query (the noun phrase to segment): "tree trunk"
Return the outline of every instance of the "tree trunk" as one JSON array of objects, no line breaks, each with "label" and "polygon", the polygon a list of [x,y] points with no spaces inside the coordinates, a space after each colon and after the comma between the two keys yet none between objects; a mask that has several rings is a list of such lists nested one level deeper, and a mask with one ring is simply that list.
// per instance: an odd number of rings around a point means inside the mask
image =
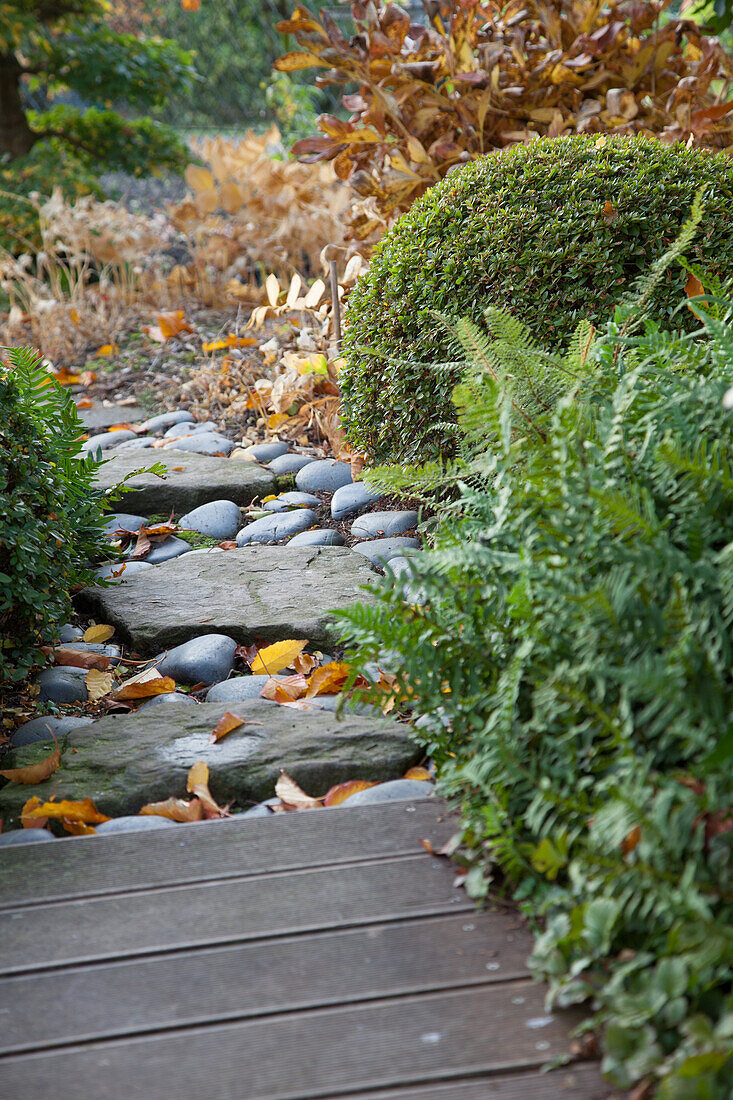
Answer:
[{"label": "tree trunk", "polygon": [[35,143],[36,137],[29,127],[21,98],[21,87],[22,69],[13,54],[0,54],[0,157],[7,156],[12,160],[27,154]]}]

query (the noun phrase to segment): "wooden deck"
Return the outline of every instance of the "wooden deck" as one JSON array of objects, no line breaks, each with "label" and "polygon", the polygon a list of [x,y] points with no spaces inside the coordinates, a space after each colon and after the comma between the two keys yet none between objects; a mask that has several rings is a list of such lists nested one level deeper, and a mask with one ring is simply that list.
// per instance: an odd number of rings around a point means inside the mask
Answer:
[{"label": "wooden deck", "polygon": [[181,1100],[307,1100],[363,1097],[378,1100],[605,1100],[609,1093],[594,1064],[576,1064],[542,1075],[539,1067],[566,1051],[577,1016],[545,1012],[543,987],[530,980],[525,964],[531,938],[513,914],[478,911],[454,881],[453,866],[426,853],[419,838],[441,844],[453,830],[440,801],[432,800],[181,826],[156,832],[81,838],[1,850],[0,859],[0,1095],[6,1100],[45,1095],[61,1100]]}]

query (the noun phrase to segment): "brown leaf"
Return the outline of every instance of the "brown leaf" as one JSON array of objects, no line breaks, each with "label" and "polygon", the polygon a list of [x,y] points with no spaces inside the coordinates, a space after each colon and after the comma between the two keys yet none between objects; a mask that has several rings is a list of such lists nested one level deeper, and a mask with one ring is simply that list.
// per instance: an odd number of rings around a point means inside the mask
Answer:
[{"label": "brown leaf", "polygon": [[98,824],[111,819],[98,810],[90,798],[78,801],[64,800],[59,802],[47,801],[31,809],[26,810],[26,816],[31,819],[44,817],[88,824]]},{"label": "brown leaf", "polygon": [[338,806],[354,794],[378,785],[376,782],[365,781],[361,780],[353,780],[334,785],[330,788],[323,800],[323,805],[327,807]]},{"label": "brown leaf", "polygon": [[[91,652],[75,650],[71,647],[58,646],[47,651],[53,658],[56,664],[103,671],[109,668],[111,660],[108,656]],[[46,652],[47,647],[42,647]]]},{"label": "brown leaf", "polygon": [[323,800],[309,796],[299,786],[283,769],[275,786],[275,794],[285,804],[298,810],[321,808]]},{"label": "brown leaf", "polygon": [[311,675],[305,697],[309,699],[319,695],[335,694],[340,692],[349,675],[350,667],[347,663],[337,662],[332,662],[315,670]]},{"label": "brown leaf", "polygon": [[200,800],[196,798],[189,801],[172,797],[164,801],[147,804],[139,810],[139,815],[161,816],[179,822],[192,822],[201,820],[203,816],[203,808]]},{"label": "brown leaf", "polygon": [[282,703],[301,699],[305,694],[308,687],[308,682],[305,677],[299,674],[281,678],[279,681],[271,678],[266,681],[260,693],[260,697]]},{"label": "brown leaf", "polygon": [[622,842],[621,847],[621,851],[624,856],[632,852],[639,844],[642,835],[640,826],[636,825],[631,829]]},{"label": "brown leaf", "polygon": [[163,677],[156,668],[151,668],[143,671],[128,679],[114,694],[114,699],[118,701],[129,699],[146,698],[175,691],[176,687],[175,682],[169,677]]},{"label": "brown leaf", "polygon": [[209,738],[209,743],[214,743],[219,741],[235,729],[243,724],[244,720],[233,713],[227,712],[222,717],[217,723],[212,732]]},{"label": "brown leaf", "polygon": [[61,763],[61,755],[58,748],[35,764],[17,768],[0,770],[0,775],[11,782],[29,785],[40,783],[50,777],[59,767]]},{"label": "brown leaf", "polygon": [[197,761],[190,769],[187,780],[187,790],[195,795],[200,800],[205,818],[216,818],[230,816],[227,809],[219,806],[213,798],[208,786],[209,776],[209,769],[205,761]]},{"label": "brown leaf", "polygon": [[108,694],[112,689],[114,681],[113,675],[108,672],[104,672],[94,668],[89,671],[85,677],[85,684],[87,689],[89,701],[95,703]]}]

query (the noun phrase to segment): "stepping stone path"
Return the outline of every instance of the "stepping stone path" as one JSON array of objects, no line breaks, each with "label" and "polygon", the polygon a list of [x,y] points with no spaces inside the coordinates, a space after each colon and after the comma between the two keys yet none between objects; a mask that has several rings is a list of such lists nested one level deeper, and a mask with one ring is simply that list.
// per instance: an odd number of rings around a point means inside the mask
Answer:
[{"label": "stepping stone path", "polygon": [[[290,450],[283,441],[241,447],[211,422],[198,423],[186,409],[144,419],[141,410],[88,409],[89,429],[130,422],[136,430],[99,431],[85,443],[85,450],[105,455],[95,481],[105,491],[132,474],[124,501],[129,510],[111,515],[105,532],[112,541],[118,531],[136,532],[172,512],[180,533],[155,543],[142,559],[129,560],[136,540],[129,541],[124,555],[98,568],[98,576],[113,583],[88,588],[76,597],[79,609],[112,626],[134,655],[184,689],[143,700],[134,711],[99,718],[39,716],[15,731],[6,767],[19,767],[43,758],[58,740],[63,763],[54,776],[54,798],[91,799],[114,820],[99,827],[100,833],[176,827],[166,818],[136,816],[143,803],[186,795],[186,776],[197,759],[209,763],[211,793],[220,803],[232,802],[234,812],[269,816],[275,783],[282,767],[308,791],[321,795],[333,784],[356,778],[378,783],[358,796],[367,803],[426,796],[432,789],[428,782],[401,778],[420,756],[405,725],[361,704],[337,719],[338,695],[320,696],[302,709],[292,709],[259,696],[269,677],[244,674],[237,647],[267,644],[293,638],[308,638],[307,653],[339,643],[332,610],[371,598],[364,588],[391,557],[401,569],[409,567],[402,553],[418,549],[416,511],[368,511],[384,503],[384,495],[352,481],[350,464]],[[56,665],[37,676],[41,702],[76,704],[87,701],[86,669]],[[48,797],[48,784],[37,787],[8,783],[0,789],[0,814],[8,831],[17,827],[20,807],[31,796]],[[60,632],[64,645],[108,657],[112,668],[123,658],[119,645],[83,643],[81,630],[69,624]],[[210,744],[211,729],[231,707],[245,722],[222,741]],[[166,477],[134,472],[156,463],[166,466]],[[5,831],[0,844],[30,842],[18,833]],[[223,543],[195,548],[197,539]],[[283,684],[292,668],[272,678]]]}]

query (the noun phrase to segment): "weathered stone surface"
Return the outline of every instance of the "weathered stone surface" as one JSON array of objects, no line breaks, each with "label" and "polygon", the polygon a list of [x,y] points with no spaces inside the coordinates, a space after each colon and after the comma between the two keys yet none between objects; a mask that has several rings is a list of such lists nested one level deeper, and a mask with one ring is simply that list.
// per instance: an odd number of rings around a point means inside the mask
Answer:
[{"label": "weathered stone surface", "polygon": [[400,535],[416,526],[418,521],[418,513],[412,509],[404,511],[385,511],[368,513],[355,520],[351,527],[351,535],[360,538],[373,538],[390,537]]},{"label": "weathered stone surface", "polygon": [[189,684],[201,683],[210,684],[220,681],[229,674],[233,667],[236,641],[227,635],[212,633],[207,633],[171,649],[160,655],[160,659],[156,658],[156,666],[161,674],[172,678],[178,682]]},{"label": "weathered stone surface", "polygon": [[10,745],[15,748],[39,742],[50,742],[54,735],[58,738],[68,733],[71,729],[90,724],[94,719],[81,716],[70,716],[59,718],[49,715],[43,715],[26,722],[15,730],[10,739]]},{"label": "weathered stone surface", "polygon": [[235,448],[235,444],[225,436],[216,432],[209,431],[194,433],[183,438],[170,441],[162,450],[176,450],[212,456],[227,455]]},{"label": "weathered stone surface", "polygon": [[331,529],[318,528],[303,532],[293,537],[287,544],[288,547],[319,546],[342,546],[345,541],[340,532]]},{"label": "weathered stone surface", "polygon": [[[204,760],[210,768],[210,791],[221,804],[233,800],[242,807],[272,796],[282,767],[309,792],[323,795],[331,785],[351,779],[382,780],[400,776],[420,755],[420,750],[410,741],[406,727],[394,720],[350,715],[342,722],[329,713],[294,710],[255,700],[239,703],[236,711],[245,724],[214,745],[209,743],[210,732],[229,708],[227,703],[205,703],[196,708],[163,708],[144,714],[108,716],[67,734],[62,744],[62,764],[54,776],[54,794],[58,800],[91,798],[101,811],[111,816],[136,814],[143,804],[172,796],[185,797],[187,772],[195,761]],[[7,828],[18,827],[21,807],[30,796],[47,797],[47,784],[25,786],[9,783],[0,790],[0,814]],[[9,753],[8,766],[22,766],[43,756],[42,746],[32,746]]]},{"label": "weathered stone surface", "polygon": [[271,641],[294,637],[309,639],[315,645],[323,644],[337,636],[328,612],[370,598],[360,588],[374,578],[373,570],[364,559],[343,548],[294,548],[288,547],[244,547],[213,556],[188,554],[130,577],[122,583],[106,588],[88,588],[76,599],[103,622],[112,624],[137,652],[154,652],[208,632],[225,633],[240,642],[252,643],[256,637]]},{"label": "weathered stone surface", "polygon": [[[179,410],[171,412],[162,413],[146,420],[140,425],[140,429],[148,432],[152,432],[165,429],[177,423],[194,421],[193,414],[186,410]],[[113,420],[112,424],[118,422]]]},{"label": "weathered stone surface", "polygon": [[307,465],[296,474],[296,485],[299,490],[305,492],[333,492],[342,486],[352,482],[351,469],[350,464],[332,459],[322,459]]},{"label": "weathered stone surface", "polygon": [[286,511],[290,509],[302,507],[317,506],[321,505],[321,500],[312,494],[295,491],[281,493],[275,500],[267,501],[263,506],[265,511],[278,513]]},{"label": "weathered stone surface", "polygon": [[240,530],[236,538],[237,545],[241,547],[252,543],[267,544],[272,544],[297,534],[313,526],[318,520],[313,510],[302,508],[297,510],[277,513],[263,517],[247,525]]},{"label": "weathered stone surface", "polygon": [[147,436],[125,441],[117,445],[116,452],[123,453],[151,449],[156,441],[156,436]]},{"label": "weathered stone surface", "polygon": [[233,538],[240,527],[242,519],[239,505],[229,500],[216,500],[200,506],[182,516],[179,521],[179,526],[183,529],[193,530],[211,538],[218,538],[223,540]]},{"label": "weathered stone surface", "polygon": [[121,429],[92,436],[83,442],[81,446],[82,452],[94,453],[112,449],[117,445],[135,439],[136,435],[133,431],[126,429]]},{"label": "weathered stone surface", "polygon": [[125,496],[125,502],[149,514],[169,512],[172,508],[176,513],[189,511],[212,500],[227,499],[241,505],[249,504],[254,498],[269,495],[277,490],[277,480],[271,472],[254,463],[232,463],[226,459],[166,450],[163,455],[157,452],[150,459],[133,454],[115,454],[98,472],[95,484],[106,490],[122,480],[128,473],[154,461],[162,461],[168,470],[165,481],[153,474],[137,475],[128,484],[134,490]]},{"label": "weathered stone surface", "polygon": [[403,556],[404,549],[420,549],[420,543],[417,539],[401,536],[390,538],[385,538],[364,542],[353,546],[353,551],[365,557],[376,565],[380,565],[394,557]]},{"label": "weathered stone surface", "polygon": [[87,409],[79,409],[79,417],[86,428],[94,431],[106,429],[120,423],[133,423],[144,420],[146,411],[138,407],[112,406],[106,407],[99,404]]},{"label": "weathered stone surface", "polygon": [[304,455],[292,454],[283,454],[266,463],[268,467],[276,476],[281,477],[287,474],[294,474],[309,464],[315,461],[313,457]]},{"label": "weathered stone surface", "polygon": [[331,514],[334,519],[340,519],[356,513],[365,507],[380,500],[383,495],[379,492],[369,489],[364,483],[360,482],[341,486],[333,495],[331,502]]},{"label": "weathered stone surface", "polygon": [[159,706],[176,705],[191,706],[195,707],[199,705],[196,700],[189,695],[182,692],[169,692],[152,697],[136,708],[137,712]]}]

